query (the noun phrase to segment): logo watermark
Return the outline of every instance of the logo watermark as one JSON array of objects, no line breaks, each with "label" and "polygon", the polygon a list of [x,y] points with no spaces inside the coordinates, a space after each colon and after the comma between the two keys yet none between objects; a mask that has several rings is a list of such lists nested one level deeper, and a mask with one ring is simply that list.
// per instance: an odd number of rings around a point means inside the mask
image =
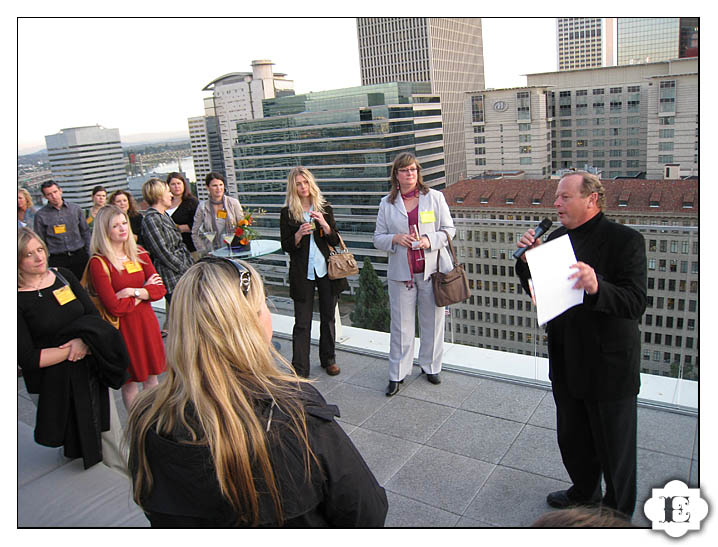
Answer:
[{"label": "logo watermark", "polygon": [[647,518],[652,521],[652,530],[663,530],[670,536],[675,538],[682,537],[688,530],[700,530],[700,523],[706,516],[708,512],[708,503],[700,497],[700,488],[688,488],[686,484],[678,480],[674,480],[667,483],[663,489],[657,488],[652,489],[653,496],[644,503],[644,512]]}]

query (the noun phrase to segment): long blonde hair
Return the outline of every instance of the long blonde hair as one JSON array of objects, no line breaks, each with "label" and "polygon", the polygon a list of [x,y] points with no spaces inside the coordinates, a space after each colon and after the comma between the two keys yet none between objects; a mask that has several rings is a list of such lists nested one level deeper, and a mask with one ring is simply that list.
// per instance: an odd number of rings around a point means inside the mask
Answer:
[{"label": "long blonde hair", "polygon": [[113,220],[117,216],[122,216],[127,220],[129,236],[123,245],[123,251],[131,262],[145,262],[141,258],[135,241],[133,235],[128,215],[114,205],[107,205],[99,209],[96,215],[90,245],[90,255],[100,255],[107,259],[116,270],[121,271],[124,267],[122,262],[116,253],[111,243],[109,234]]},{"label": "long blonde hair", "polygon": [[309,183],[310,195],[313,210],[318,212],[325,213],[324,207],[327,203],[318,186],[312,173],[305,167],[299,166],[291,169],[288,178],[286,197],[284,205],[288,207],[290,217],[296,221],[302,223],[304,222],[304,210],[296,189],[296,177],[300,175],[304,177]]},{"label": "long blonde hair", "polygon": [[[193,444],[206,445],[210,451],[221,493],[234,509],[239,523],[259,524],[259,495],[253,475],[253,463],[258,471],[258,480],[268,487],[279,521],[283,520],[280,500],[269,454],[265,420],[257,416],[257,408],[261,401],[268,401],[289,418],[287,426],[305,448],[304,457],[306,476],[310,477],[310,461],[316,459],[309,446],[304,408],[300,400],[301,379],[267,340],[259,315],[265,299],[263,283],[257,272],[246,263],[242,263],[250,273],[249,290],[246,297],[240,285],[236,268],[226,260],[213,262],[200,261],[187,270],[175,288],[169,315],[167,347],[168,374],[158,387],[141,392],[136,398],[129,415],[127,433],[130,450],[130,465],[134,470],[134,500],[140,505],[143,497],[151,492],[153,481],[145,450],[148,431],[153,430],[159,435],[169,436],[178,427],[187,431]],[[196,418],[188,420],[185,413],[193,411]],[[280,370],[277,360],[287,367]]]}]

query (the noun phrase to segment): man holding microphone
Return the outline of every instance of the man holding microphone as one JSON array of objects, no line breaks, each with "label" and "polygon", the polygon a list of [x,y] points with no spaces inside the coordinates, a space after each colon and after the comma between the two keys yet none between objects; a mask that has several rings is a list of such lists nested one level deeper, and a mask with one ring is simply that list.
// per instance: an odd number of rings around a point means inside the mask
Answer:
[{"label": "man holding microphone", "polygon": [[[636,499],[636,399],[640,385],[640,335],[638,322],[646,307],[646,253],[643,235],[634,230],[604,217],[605,191],[598,177],[589,173],[575,172],[563,177],[557,186],[555,205],[561,226],[547,237],[547,242],[568,233],[577,259],[571,279],[575,280],[574,288],[584,289],[583,303],[570,308],[547,324],[550,379],[557,411],[557,436],[563,462],[573,484],[569,489],[550,493],[546,500],[551,507],[564,508],[574,505],[601,503],[618,511],[629,521],[634,511]],[[524,254],[517,261],[516,270],[525,291],[529,294],[528,279],[532,277]],[[541,243],[530,228],[517,243],[518,248],[534,248]],[[602,475],[606,483],[606,493],[601,490]]]}]

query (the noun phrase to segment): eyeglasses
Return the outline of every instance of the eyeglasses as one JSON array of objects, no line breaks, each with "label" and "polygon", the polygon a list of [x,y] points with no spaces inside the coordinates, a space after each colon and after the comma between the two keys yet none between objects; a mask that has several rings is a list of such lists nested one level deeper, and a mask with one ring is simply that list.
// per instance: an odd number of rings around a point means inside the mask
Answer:
[{"label": "eyeglasses", "polygon": [[414,167],[410,167],[406,168],[401,168],[397,169],[397,171],[404,174],[413,173],[417,172],[418,170],[418,168]]},{"label": "eyeglasses", "polygon": [[238,273],[240,281],[240,287],[245,297],[246,297],[250,289],[251,277],[251,272],[241,263],[226,258],[220,257],[207,256],[200,259],[198,262],[204,262],[216,264],[224,263],[225,264],[230,264]]}]

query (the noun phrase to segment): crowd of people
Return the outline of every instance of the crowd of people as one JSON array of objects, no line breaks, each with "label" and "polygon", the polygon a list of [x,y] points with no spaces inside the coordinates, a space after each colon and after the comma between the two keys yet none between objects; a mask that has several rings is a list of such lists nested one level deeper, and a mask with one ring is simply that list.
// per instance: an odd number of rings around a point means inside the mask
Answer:
[{"label": "crowd of people", "polygon": [[[335,312],[340,293],[348,289],[346,278],[330,279],[328,260],[341,238],[333,210],[310,170],[296,166],[288,174],[285,203],[280,214],[280,246],[289,256],[289,290],[295,307],[291,363],[272,346],[272,322],[261,277],[247,262],[214,256],[224,234],[233,234],[244,213],[239,200],[226,195],[224,175],[213,172],[204,179],[210,199],[198,202],[181,172],[148,180],[141,189],[147,210],[141,214],[131,194],[120,189],[108,197],[103,187],[93,189],[93,206],[87,214],[62,198],[62,189],[52,180],[41,185],[47,205],[37,209],[27,191],[18,189],[18,361],[29,393],[37,397],[36,441],[42,445],[63,446],[66,457],[82,457],[86,467],[116,457],[132,480],[134,499],[155,527],[292,526],[383,527],[388,499],[369,468],[335,419],[339,412],[309,383],[311,323],[316,292],[320,317],[319,364],[328,376],[340,374],[335,345]],[[603,213],[603,187],[597,177],[583,173],[566,176],[559,183],[555,204],[561,225],[547,240],[567,234],[576,248],[575,287],[585,291],[584,302],[548,323],[550,375],[557,409],[558,441],[572,487],[548,494],[547,503],[559,509],[600,503],[630,522],[636,499],[636,397],[638,390],[638,321],[646,306],[646,263],[642,235],[607,219]],[[388,194],[380,202],[373,244],[388,255],[387,281],[391,315],[387,397],[394,396],[413,369],[415,328],[419,324],[419,371],[431,385],[441,384],[445,309],[436,305],[431,274],[450,272],[454,266],[447,248],[456,231],[444,194],[425,185],[420,163],[413,154],[400,153],[391,166]],[[108,389],[120,389],[129,418],[125,434],[129,452],[118,446],[117,419]],[[517,261],[516,271],[528,295],[530,272],[524,254]],[[165,298],[166,326],[162,329],[149,303]],[[542,243],[529,229],[516,246],[534,248]]]}]

